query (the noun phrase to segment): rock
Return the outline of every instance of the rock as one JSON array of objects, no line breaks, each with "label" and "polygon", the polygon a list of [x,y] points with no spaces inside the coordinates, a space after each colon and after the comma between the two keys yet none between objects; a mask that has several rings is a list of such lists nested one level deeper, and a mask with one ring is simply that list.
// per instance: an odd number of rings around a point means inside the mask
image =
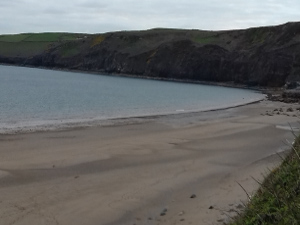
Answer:
[{"label": "rock", "polygon": [[298,82],[292,81],[290,82],[288,82],[283,86],[287,89],[294,89],[298,87],[298,85],[299,87]]},{"label": "rock", "polygon": [[181,216],[185,214],[185,213],[186,212],[182,211],[177,215]]},{"label": "rock", "polygon": [[236,207],[238,209],[243,209],[245,207],[241,204],[237,204]]},{"label": "rock", "polygon": [[193,198],[191,199],[198,197],[194,194],[193,194],[189,197],[191,198]]},{"label": "rock", "polygon": [[291,107],[287,109],[287,112],[293,112],[294,111],[293,108],[291,108]]},{"label": "rock", "polygon": [[166,208],[165,208],[161,211],[160,216],[165,216],[167,211],[169,210]]},{"label": "rock", "polygon": [[[211,31],[181,30],[153,29],[145,31],[117,32],[111,32],[104,34],[98,34],[101,38],[95,44],[95,36],[85,34],[86,38],[69,41],[57,41],[46,47],[40,46],[40,51],[30,51],[26,54],[17,56],[17,52],[29,43],[21,42],[16,45],[12,45],[8,53],[1,52],[0,63],[37,67],[68,69],[99,72],[128,74],[146,77],[181,79],[197,81],[232,82],[249,86],[281,87],[286,84],[286,88],[294,88],[299,79],[300,42],[297,36],[300,26],[299,21],[278,26],[254,28],[243,30],[226,31],[218,32]],[[65,55],[67,45],[73,53]]]},{"label": "rock", "polygon": [[214,209],[214,207],[212,206],[210,206],[209,209]]}]

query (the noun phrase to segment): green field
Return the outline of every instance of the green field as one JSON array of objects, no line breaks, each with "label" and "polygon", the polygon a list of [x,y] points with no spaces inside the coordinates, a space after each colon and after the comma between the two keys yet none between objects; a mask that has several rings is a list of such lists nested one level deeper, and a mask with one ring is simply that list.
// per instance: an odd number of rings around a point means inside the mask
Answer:
[{"label": "green field", "polygon": [[[75,41],[83,38],[83,34],[61,33],[35,33],[37,34],[30,33],[25,34],[7,35],[0,35],[0,55],[8,57],[30,57],[45,52],[54,46],[63,45],[71,41]],[[64,46],[62,51],[63,57],[67,57],[75,55],[79,53],[79,49],[78,49],[76,44],[70,45],[70,42],[66,47]]]},{"label": "green field", "polygon": [[21,57],[29,57],[43,52],[47,50],[50,45],[50,43],[44,42],[45,43],[35,42],[15,42],[17,43],[11,42],[0,42],[0,55],[8,57],[16,57],[14,56]]},{"label": "green field", "polygon": [[29,37],[31,35],[29,34],[17,34],[15,35],[0,35],[0,42],[20,42]]},{"label": "green field", "polygon": [[53,42],[66,41],[70,41],[75,40],[82,37],[83,36],[78,34],[64,33],[37,33],[35,34],[31,33],[27,33],[29,34],[25,34],[5,35],[0,35],[0,42]]},{"label": "green field", "polygon": [[200,35],[202,36],[197,36],[193,37],[193,39],[192,40],[197,43],[202,44],[211,44],[217,41],[218,39],[216,35],[212,36],[204,36]]},{"label": "green field", "polygon": [[28,37],[24,40],[22,41],[31,42],[55,42],[59,41],[61,36],[63,35],[59,33],[41,33],[39,34],[33,34]]}]

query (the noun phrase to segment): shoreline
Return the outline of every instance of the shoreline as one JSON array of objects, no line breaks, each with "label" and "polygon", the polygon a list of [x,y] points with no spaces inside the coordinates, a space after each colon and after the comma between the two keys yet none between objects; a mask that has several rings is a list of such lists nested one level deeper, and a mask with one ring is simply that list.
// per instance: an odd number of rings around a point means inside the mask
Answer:
[{"label": "shoreline", "polygon": [[206,110],[194,111],[180,111],[172,113],[161,114],[145,115],[135,116],[121,117],[101,119],[84,119],[84,118],[73,121],[67,121],[55,123],[51,120],[48,124],[42,122],[41,124],[35,125],[30,125],[19,127],[21,126],[15,127],[8,127],[0,128],[0,135],[9,135],[20,134],[41,132],[54,131],[62,131],[74,129],[78,129],[92,127],[119,126],[117,125],[128,124],[145,123],[148,121],[157,118],[162,118],[170,116],[183,116],[188,117],[194,114],[198,114],[218,111],[221,112],[228,109],[232,109],[240,107],[258,103],[265,100],[266,96],[260,100],[256,100],[231,106],[227,106],[220,108],[215,108]]},{"label": "shoreline", "polygon": [[[285,154],[290,149],[281,141],[287,139],[291,144],[295,137],[286,127],[297,125],[300,112],[295,110],[299,105],[264,100],[257,103],[223,110],[156,117],[140,123],[101,127],[90,127],[86,129],[74,129],[59,131],[27,133],[11,135],[0,135],[0,189],[3,194],[0,206],[0,215],[4,224],[28,225],[45,222],[52,224],[92,225],[97,224],[109,225],[122,224],[126,225],[154,223],[159,225],[188,224],[222,224],[228,221],[228,215],[234,216],[236,211],[241,210],[241,201],[246,202],[247,197],[236,181],[240,183],[249,193],[253,193],[259,186],[251,177],[262,180],[267,167],[272,169],[280,163],[280,159],[275,153]],[[285,111],[281,114],[267,115],[267,113],[281,108]],[[291,107],[295,108],[293,112],[286,111]]]}]

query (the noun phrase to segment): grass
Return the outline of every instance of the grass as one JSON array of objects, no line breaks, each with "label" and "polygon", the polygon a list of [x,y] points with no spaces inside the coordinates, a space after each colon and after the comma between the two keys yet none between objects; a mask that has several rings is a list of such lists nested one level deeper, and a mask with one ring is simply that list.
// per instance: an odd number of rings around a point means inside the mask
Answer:
[{"label": "grass", "polygon": [[28,33],[26,34],[4,35],[0,35],[0,42],[52,42],[69,41],[78,40],[76,39],[82,38],[83,35],[68,33]]},{"label": "grass", "polygon": [[29,57],[43,52],[47,50],[49,46],[49,43],[47,42],[42,43],[38,42],[15,42],[17,43],[9,42],[0,42],[0,55],[2,56],[11,57],[20,56],[25,57]]},{"label": "grass", "polygon": [[54,46],[63,45],[69,41],[72,42],[67,45],[68,46],[63,48],[62,57],[68,57],[73,56],[79,53],[78,46],[72,46],[73,41],[84,39],[87,35],[83,36],[82,34],[62,33],[35,33],[37,34],[29,33],[26,34],[4,35],[0,35],[0,55],[8,57],[31,57],[37,54],[40,54],[44,52],[47,52],[49,48]]},{"label": "grass", "polygon": [[20,42],[22,41],[30,36],[29,34],[17,34],[15,35],[0,35],[0,42]]},{"label": "grass", "polygon": [[203,36],[205,37],[201,36],[195,36],[192,40],[197,43],[202,44],[211,44],[218,40],[218,39],[215,35],[213,36],[205,36],[207,37]]},{"label": "grass", "polygon": [[254,44],[260,44],[266,41],[266,40],[271,34],[271,33],[268,28],[253,28],[248,30],[246,35],[247,35],[249,43]]},{"label": "grass", "polygon": [[65,41],[71,41],[76,40],[83,37],[80,36],[75,34],[65,34],[67,35],[62,35],[60,38],[60,40]]},{"label": "grass", "polygon": [[91,46],[92,47],[93,47],[99,44],[105,40],[105,37],[102,35],[97,35],[93,40]]},{"label": "grass", "polygon": [[270,174],[261,185],[261,187],[251,200],[241,216],[237,218],[231,225],[269,225],[274,224],[289,225],[300,224],[300,137],[297,137],[295,143],[291,147],[293,150],[291,154],[285,159],[283,161],[280,167],[271,172]]},{"label": "grass", "polygon": [[66,44],[66,45],[62,47],[61,52],[62,57],[66,58],[74,56],[80,53],[80,50],[78,45],[70,43]]},{"label": "grass", "polygon": [[36,34],[33,34],[29,36],[29,37],[22,41],[31,42],[56,42],[60,40],[60,37],[63,35],[60,33],[40,33]]}]

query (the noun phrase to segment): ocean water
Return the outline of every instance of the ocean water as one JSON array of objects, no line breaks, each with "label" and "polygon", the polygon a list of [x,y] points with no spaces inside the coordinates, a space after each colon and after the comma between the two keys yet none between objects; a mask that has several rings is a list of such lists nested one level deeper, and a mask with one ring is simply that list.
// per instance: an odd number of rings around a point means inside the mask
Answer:
[{"label": "ocean water", "polygon": [[260,93],[249,90],[205,85],[171,82],[112,76],[98,75],[83,73],[68,72],[39,69],[8,66],[0,66],[0,132],[16,131],[28,128],[86,122],[87,121],[96,121],[117,118],[157,115],[202,111],[239,105],[259,100],[265,97]]}]

